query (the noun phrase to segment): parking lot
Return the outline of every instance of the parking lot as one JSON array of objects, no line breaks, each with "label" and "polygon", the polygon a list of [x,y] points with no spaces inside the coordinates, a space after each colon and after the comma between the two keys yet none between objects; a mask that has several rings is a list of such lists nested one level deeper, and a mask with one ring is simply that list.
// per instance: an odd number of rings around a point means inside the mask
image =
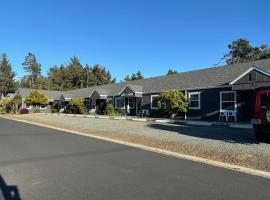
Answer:
[{"label": "parking lot", "polygon": [[210,126],[204,126],[188,125],[184,123],[173,124],[167,123],[141,122],[103,119],[74,117],[47,115],[21,115],[15,117],[18,119],[41,123],[71,130],[78,130],[85,133],[102,136],[125,141],[136,143],[180,153],[196,156],[208,159],[215,160],[237,165],[268,171],[270,171],[270,151],[269,144],[265,144],[263,143],[257,144],[255,140],[254,134],[252,129],[235,129],[220,125]]}]

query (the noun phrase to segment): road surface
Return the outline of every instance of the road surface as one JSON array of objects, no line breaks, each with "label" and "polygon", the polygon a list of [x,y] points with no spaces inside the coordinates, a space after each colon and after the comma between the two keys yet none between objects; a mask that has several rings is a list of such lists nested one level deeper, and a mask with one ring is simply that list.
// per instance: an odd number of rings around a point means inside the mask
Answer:
[{"label": "road surface", "polygon": [[[21,199],[30,200],[45,200],[50,199],[65,200],[106,199],[125,200],[132,199],[136,200],[145,199],[149,200],[170,199],[189,199],[193,200],[202,199],[212,200],[225,199],[249,200],[270,199],[270,179],[259,177],[195,162],[146,151],[122,145],[108,142],[55,130],[13,121],[0,118],[0,188],[6,195],[12,188],[16,190]],[[0,199],[5,197],[0,195]]]}]

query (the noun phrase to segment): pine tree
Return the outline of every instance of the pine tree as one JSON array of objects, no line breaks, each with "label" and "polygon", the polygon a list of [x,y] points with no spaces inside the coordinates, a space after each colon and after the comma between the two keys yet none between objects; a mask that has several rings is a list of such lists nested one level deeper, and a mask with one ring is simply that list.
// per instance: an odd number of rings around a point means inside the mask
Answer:
[{"label": "pine tree", "polygon": [[15,83],[14,76],[15,78],[15,72],[12,71],[12,69],[11,64],[10,64],[6,54],[2,54],[0,62],[0,82],[1,92],[2,96],[8,94],[6,93],[15,91],[16,84]]},{"label": "pine tree", "polygon": [[29,80],[29,84],[30,88],[35,88],[36,81],[37,79],[41,74],[41,66],[37,61],[36,56],[32,53],[27,53],[29,54],[25,57],[25,61],[22,64],[24,69],[28,74]]}]

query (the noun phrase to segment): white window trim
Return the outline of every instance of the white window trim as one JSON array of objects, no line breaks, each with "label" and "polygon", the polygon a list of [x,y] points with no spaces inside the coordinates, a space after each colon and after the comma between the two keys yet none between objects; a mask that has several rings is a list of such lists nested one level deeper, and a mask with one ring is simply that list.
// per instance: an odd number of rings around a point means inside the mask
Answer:
[{"label": "white window trim", "polygon": [[158,97],[160,95],[156,94],[158,95],[151,95],[151,101],[150,108],[153,109],[158,109],[158,107],[154,107],[152,106],[153,98],[154,97]]},{"label": "white window trim", "polygon": [[193,107],[189,106],[188,108],[192,110],[197,110],[201,109],[201,92],[189,92],[188,95],[188,102],[190,106],[190,96],[193,95],[197,95],[198,93],[198,107]]},{"label": "white window trim", "polygon": [[[226,111],[228,110],[223,110],[222,107],[222,102],[234,102],[234,110],[231,111],[236,111],[237,109],[237,92],[235,91],[220,91],[220,111]],[[234,93],[234,101],[222,101],[222,94],[226,94],[224,93]]]},{"label": "white window trim", "polygon": [[[115,97],[115,108],[118,109],[125,109],[125,98],[121,97]],[[118,107],[117,104],[117,100],[119,99],[123,99],[124,100],[124,104],[123,107]]]}]

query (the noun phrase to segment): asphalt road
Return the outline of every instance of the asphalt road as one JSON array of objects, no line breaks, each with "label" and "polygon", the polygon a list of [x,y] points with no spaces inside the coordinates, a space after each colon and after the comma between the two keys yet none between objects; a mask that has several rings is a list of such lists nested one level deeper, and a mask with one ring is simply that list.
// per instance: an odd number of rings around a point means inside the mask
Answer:
[{"label": "asphalt road", "polygon": [[199,163],[167,156],[130,147],[54,130],[0,118],[0,187],[5,194],[12,190],[17,190],[22,200],[41,200],[50,199],[64,200],[107,199],[124,200],[133,199],[137,200],[144,199],[150,200],[169,199],[214,199],[263,200],[270,199],[270,180],[265,178],[250,175]]}]

